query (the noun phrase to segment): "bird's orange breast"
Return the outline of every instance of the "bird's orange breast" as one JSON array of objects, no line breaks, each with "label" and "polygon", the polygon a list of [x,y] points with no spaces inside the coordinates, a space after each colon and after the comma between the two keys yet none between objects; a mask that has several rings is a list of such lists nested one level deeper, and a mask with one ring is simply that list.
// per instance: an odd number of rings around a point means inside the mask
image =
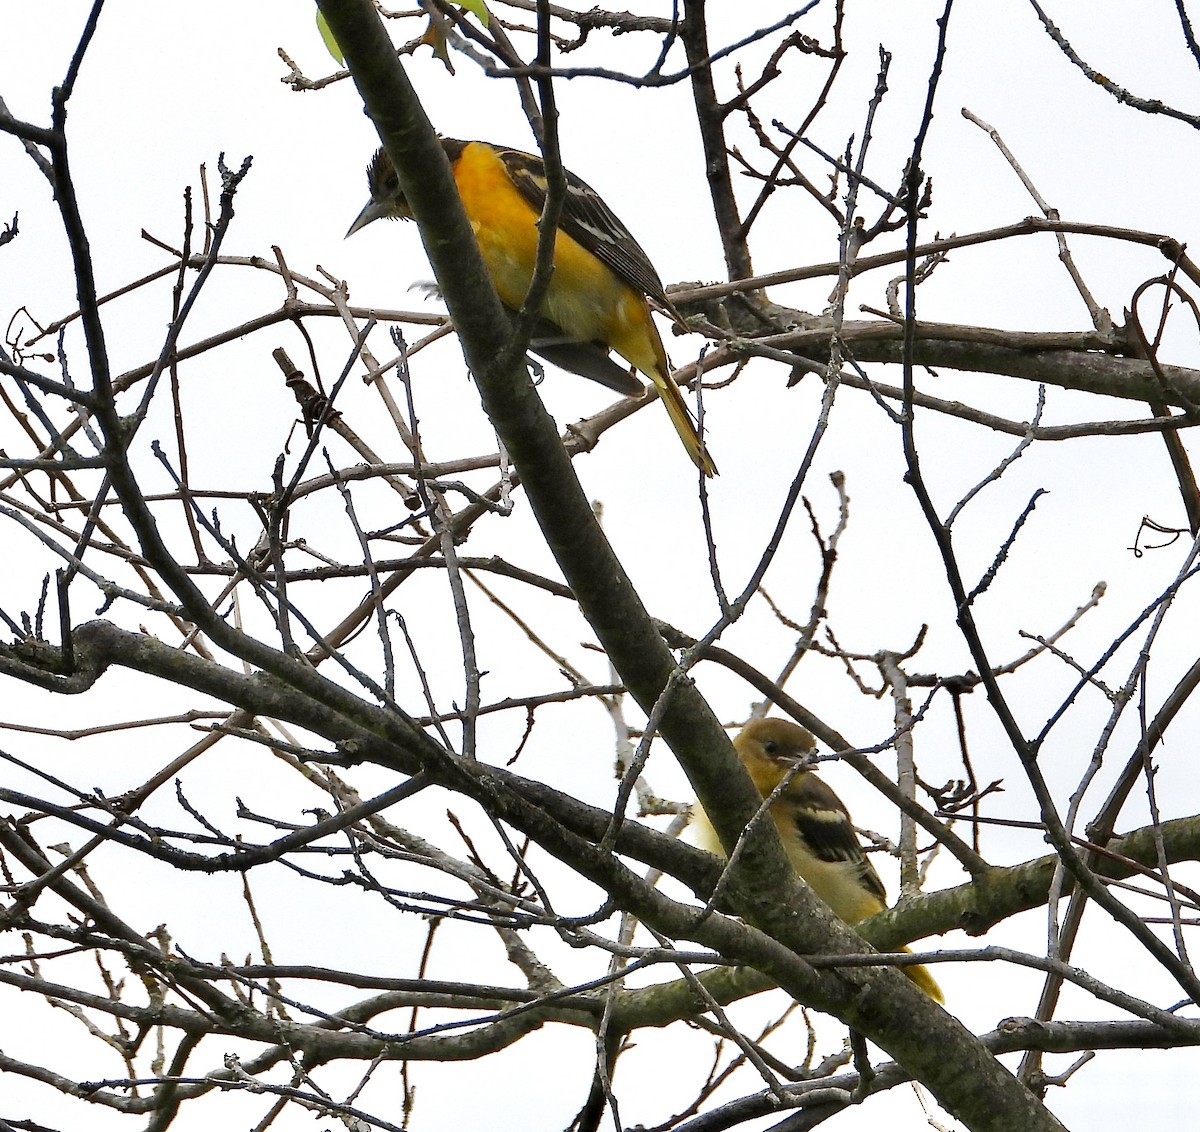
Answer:
[{"label": "bird's orange breast", "polygon": [[[659,341],[645,299],[615,275],[602,261],[561,229],[556,234],[553,275],[539,314],[563,330],[568,337],[585,342],[603,342],[645,373],[660,363],[652,344]],[[468,143],[454,168],[455,180],[497,293],[504,304],[515,310],[522,306],[536,267],[539,214],[514,186],[502,161],[487,145]]]}]

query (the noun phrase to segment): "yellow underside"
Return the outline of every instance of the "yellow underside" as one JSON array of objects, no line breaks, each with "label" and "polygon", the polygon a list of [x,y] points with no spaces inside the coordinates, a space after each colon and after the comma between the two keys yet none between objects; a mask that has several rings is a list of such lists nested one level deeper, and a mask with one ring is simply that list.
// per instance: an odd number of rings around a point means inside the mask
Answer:
[{"label": "yellow underside", "polygon": [[[716,475],[716,467],[700,440],[678,385],[671,379],[669,363],[644,294],[624,282],[598,258],[561,229],[556,233],[553,274],[539,315],[562,330],[567,338],[582,342],[599,342],[609,347],[652,381],[690,457],[706,475]],[[513,184],[502,161],[488,145],[470,142],[454,165],[455,180],[497,293],[505,305],[516,310],[523,305],[536,264],[539,215]]]},{"label": "yellow underside", "polygon": [[[560,229],[556,237],[554,256],[555,269],[540,313],[574,339],[585,342],[603,342],[652,380],[667,374],[665,353],[644,297],[620,280],[605,264]],[[535,267],[538,238],[538,214],[514,187],[502,162],[489,147],[471,142],[455,166],[455,179],[472,223],[484,260],[500,299],[512,309],[521,308]]]},{"label": "yellow underside", "polygon": [[885,906],[874,894],[862,887],[854,864],[844,861],[826,862],[795,846],[793,838],[787,837],[785,831],[780,829],[785,850],[794,869],[830,908],[838,918],[849,924],[856,924],[883,910]]},{"label": "yellow underside", "polygon": [[[838,917],[849,924],[855,924],[881,911],[885,906],[872,894],[848,883],[847,864],[842,862],[821,862],[810,854],[796,852],[785,830],[780,828],[781,839],[793,868]],[[698,846],[724,858],[724,851],[713,827],[702,807],[694,803],[691,836]],[[944,1004],[944,996],[939,985],[923,965],[901,967],[905,975],[936,1002]],[[896,951],[908,953],[912,949],[902,945]]]}]

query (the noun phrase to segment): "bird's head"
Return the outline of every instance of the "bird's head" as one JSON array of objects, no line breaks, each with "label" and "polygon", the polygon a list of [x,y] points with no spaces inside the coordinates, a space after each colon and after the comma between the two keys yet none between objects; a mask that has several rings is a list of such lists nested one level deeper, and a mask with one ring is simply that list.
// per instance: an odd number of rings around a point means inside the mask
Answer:
[{"label": "bird's head", "polygon": [[395,219],[412,219],[412,213],[401,189],[394,165],[385,150],[381,147],[376,152],[367,168],[370,199],[347,231],[347,237],[380,218]]},{"label": "bird's head", "polygon": [[734,740],[734,746],[760,792],[765,798],[795,765],[808,759],[815,747],[813,736],[799,725],[780,718],[755,719],[747,724]]}]

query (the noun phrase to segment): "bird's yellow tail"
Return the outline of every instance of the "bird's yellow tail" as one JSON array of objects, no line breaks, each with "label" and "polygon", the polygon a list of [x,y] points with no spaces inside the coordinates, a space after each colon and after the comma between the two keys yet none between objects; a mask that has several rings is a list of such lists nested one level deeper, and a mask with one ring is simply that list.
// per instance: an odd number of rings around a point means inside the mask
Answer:
[{"label": "bird's yellow tail", "polygon": [[[944,1005],[944,995],[939,985],[924,965],[910,965],[900,968],[903,972],[912,982],[932,999],[938,1003]],[[911,953],[911,948],[904,946],[898,949],[905,953]]]},{"label": "bird's yellow tail", "polygon": [[656,368],[648,373],[689,456],[706,477],[718,474],[716,466],[698,433],[679,387],[671,378]]}]

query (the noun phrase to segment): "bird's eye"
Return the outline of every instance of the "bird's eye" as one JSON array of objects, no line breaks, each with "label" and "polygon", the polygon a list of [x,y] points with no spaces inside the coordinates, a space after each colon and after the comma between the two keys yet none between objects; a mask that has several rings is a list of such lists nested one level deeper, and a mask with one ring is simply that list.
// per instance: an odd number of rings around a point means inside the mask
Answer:
[{"label": "bird's eye", "polygon": [[779,751],[779,744],[772,740],[768,740],[763,745],[764,749],[768,755],[775,756]]}]

